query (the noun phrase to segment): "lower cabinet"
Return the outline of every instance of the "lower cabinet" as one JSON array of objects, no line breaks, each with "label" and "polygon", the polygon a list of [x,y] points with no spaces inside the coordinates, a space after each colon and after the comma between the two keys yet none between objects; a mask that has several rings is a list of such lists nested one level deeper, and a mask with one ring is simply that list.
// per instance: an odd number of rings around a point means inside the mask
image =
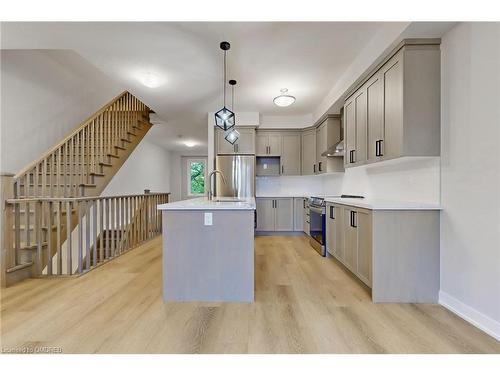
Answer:
[{"label": "lower cabinet", "polygon": [[327,215],[326,222],[326,248],[328,253],[332,255],[342,262],[344,261],[344,235],[343,220],[344,210],[341,206],[337,206],[332,204],[328,204],[326,214]]},{"label": "lower cabinet", "polygon": [[294,198],[256,198],[257,222],[256,231],[294,231]]},{"label": "lower cabinet", "polygon": [[294,198],[294,231],[300,232],[304,231],[305,200],[304,198]]},{"label": "lower cabinet", "polygon": [[307,198],[304,198],[304,204],[303,202],[304,207],[303,216],[303,230],[305,234],[310,235],[310,217],[309,202]]},{"label": "lower cabinet", "polygon": [[326,219],[326,247],[329,254],[333,256],[370,288],[373,302],[424,303],[436,303],[439,297],[440,283],[440,225],[440,209],[389,209],[385,208],[365,209],[344,204],[327,202]]},{"label": "lower cabinet", "polygon": [[352,272],[367,285],[371,287],[372,277],[372,220],[371,211],[354,207],[331,204],[327,204],[327,234],[327,251],[341,262]]}]

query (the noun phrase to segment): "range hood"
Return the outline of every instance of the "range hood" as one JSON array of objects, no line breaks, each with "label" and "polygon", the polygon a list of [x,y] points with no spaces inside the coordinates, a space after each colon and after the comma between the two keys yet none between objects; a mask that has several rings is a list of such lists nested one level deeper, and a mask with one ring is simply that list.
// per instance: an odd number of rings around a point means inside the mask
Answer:
[{"label": "range hood", "polygon": [[327,148],[327,150],[322,153],[321,156],[334,157],[343,157],[344,155],[344,149],[343,128],[343,108],[341,108],[340,113],[340,141],[331,146]]},{"label": "range hood", "polygon": [[336,156],[340,156],[340,157],[344,156],[344,140],[341,140],[335,144],[327,149],[326,151],[321,154],[321,156],[325,156],[329,157]]}]

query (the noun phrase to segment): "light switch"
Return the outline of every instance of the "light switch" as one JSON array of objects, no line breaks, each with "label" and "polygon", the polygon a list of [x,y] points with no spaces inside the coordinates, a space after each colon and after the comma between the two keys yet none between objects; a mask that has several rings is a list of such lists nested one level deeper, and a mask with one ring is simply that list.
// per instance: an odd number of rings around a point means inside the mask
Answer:
[{"label": "light switch", "polygon": [[212,213],[208,212],[206,213],[204,213],[204,225],[207,226],[212,226]]}]

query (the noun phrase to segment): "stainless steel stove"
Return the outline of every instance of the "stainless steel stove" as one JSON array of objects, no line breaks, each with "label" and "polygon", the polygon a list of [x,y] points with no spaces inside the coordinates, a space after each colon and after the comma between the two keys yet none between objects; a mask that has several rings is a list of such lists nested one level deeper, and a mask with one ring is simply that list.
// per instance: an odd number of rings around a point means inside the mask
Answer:
[{"label": "stainless steel stove", "polygon": [[326,227],[326,205],[325,201],[323,197],[309,197],[310,219],[310,243],[313,248],[322,256],[326,256],[326,248],[325,243],[326,239],[326,235],[325,231]]},{"label": "stainless steel stove", "polygon": [[344,194],[339,196],[314,196],[309,198],[310,218],[310,245],[322,256],[326,257],[326,205],[325,198],[363,198],[363,196],[355,195],[346,195]]}]

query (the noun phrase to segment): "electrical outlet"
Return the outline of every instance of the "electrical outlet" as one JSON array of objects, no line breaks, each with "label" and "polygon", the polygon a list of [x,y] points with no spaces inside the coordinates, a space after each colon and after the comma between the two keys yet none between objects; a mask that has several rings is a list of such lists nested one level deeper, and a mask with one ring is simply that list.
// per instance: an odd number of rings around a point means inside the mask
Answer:
[{"label": "electrical outlet", "polygon": [[263,169],[268,169],[268,166],[265,162],[263,165]]},{"label": "electrical outlet", "polygon": [[208,212],[206,213],[204,213],[204,225],[207,226],[212,226],[213,220],[212,213]]}]

